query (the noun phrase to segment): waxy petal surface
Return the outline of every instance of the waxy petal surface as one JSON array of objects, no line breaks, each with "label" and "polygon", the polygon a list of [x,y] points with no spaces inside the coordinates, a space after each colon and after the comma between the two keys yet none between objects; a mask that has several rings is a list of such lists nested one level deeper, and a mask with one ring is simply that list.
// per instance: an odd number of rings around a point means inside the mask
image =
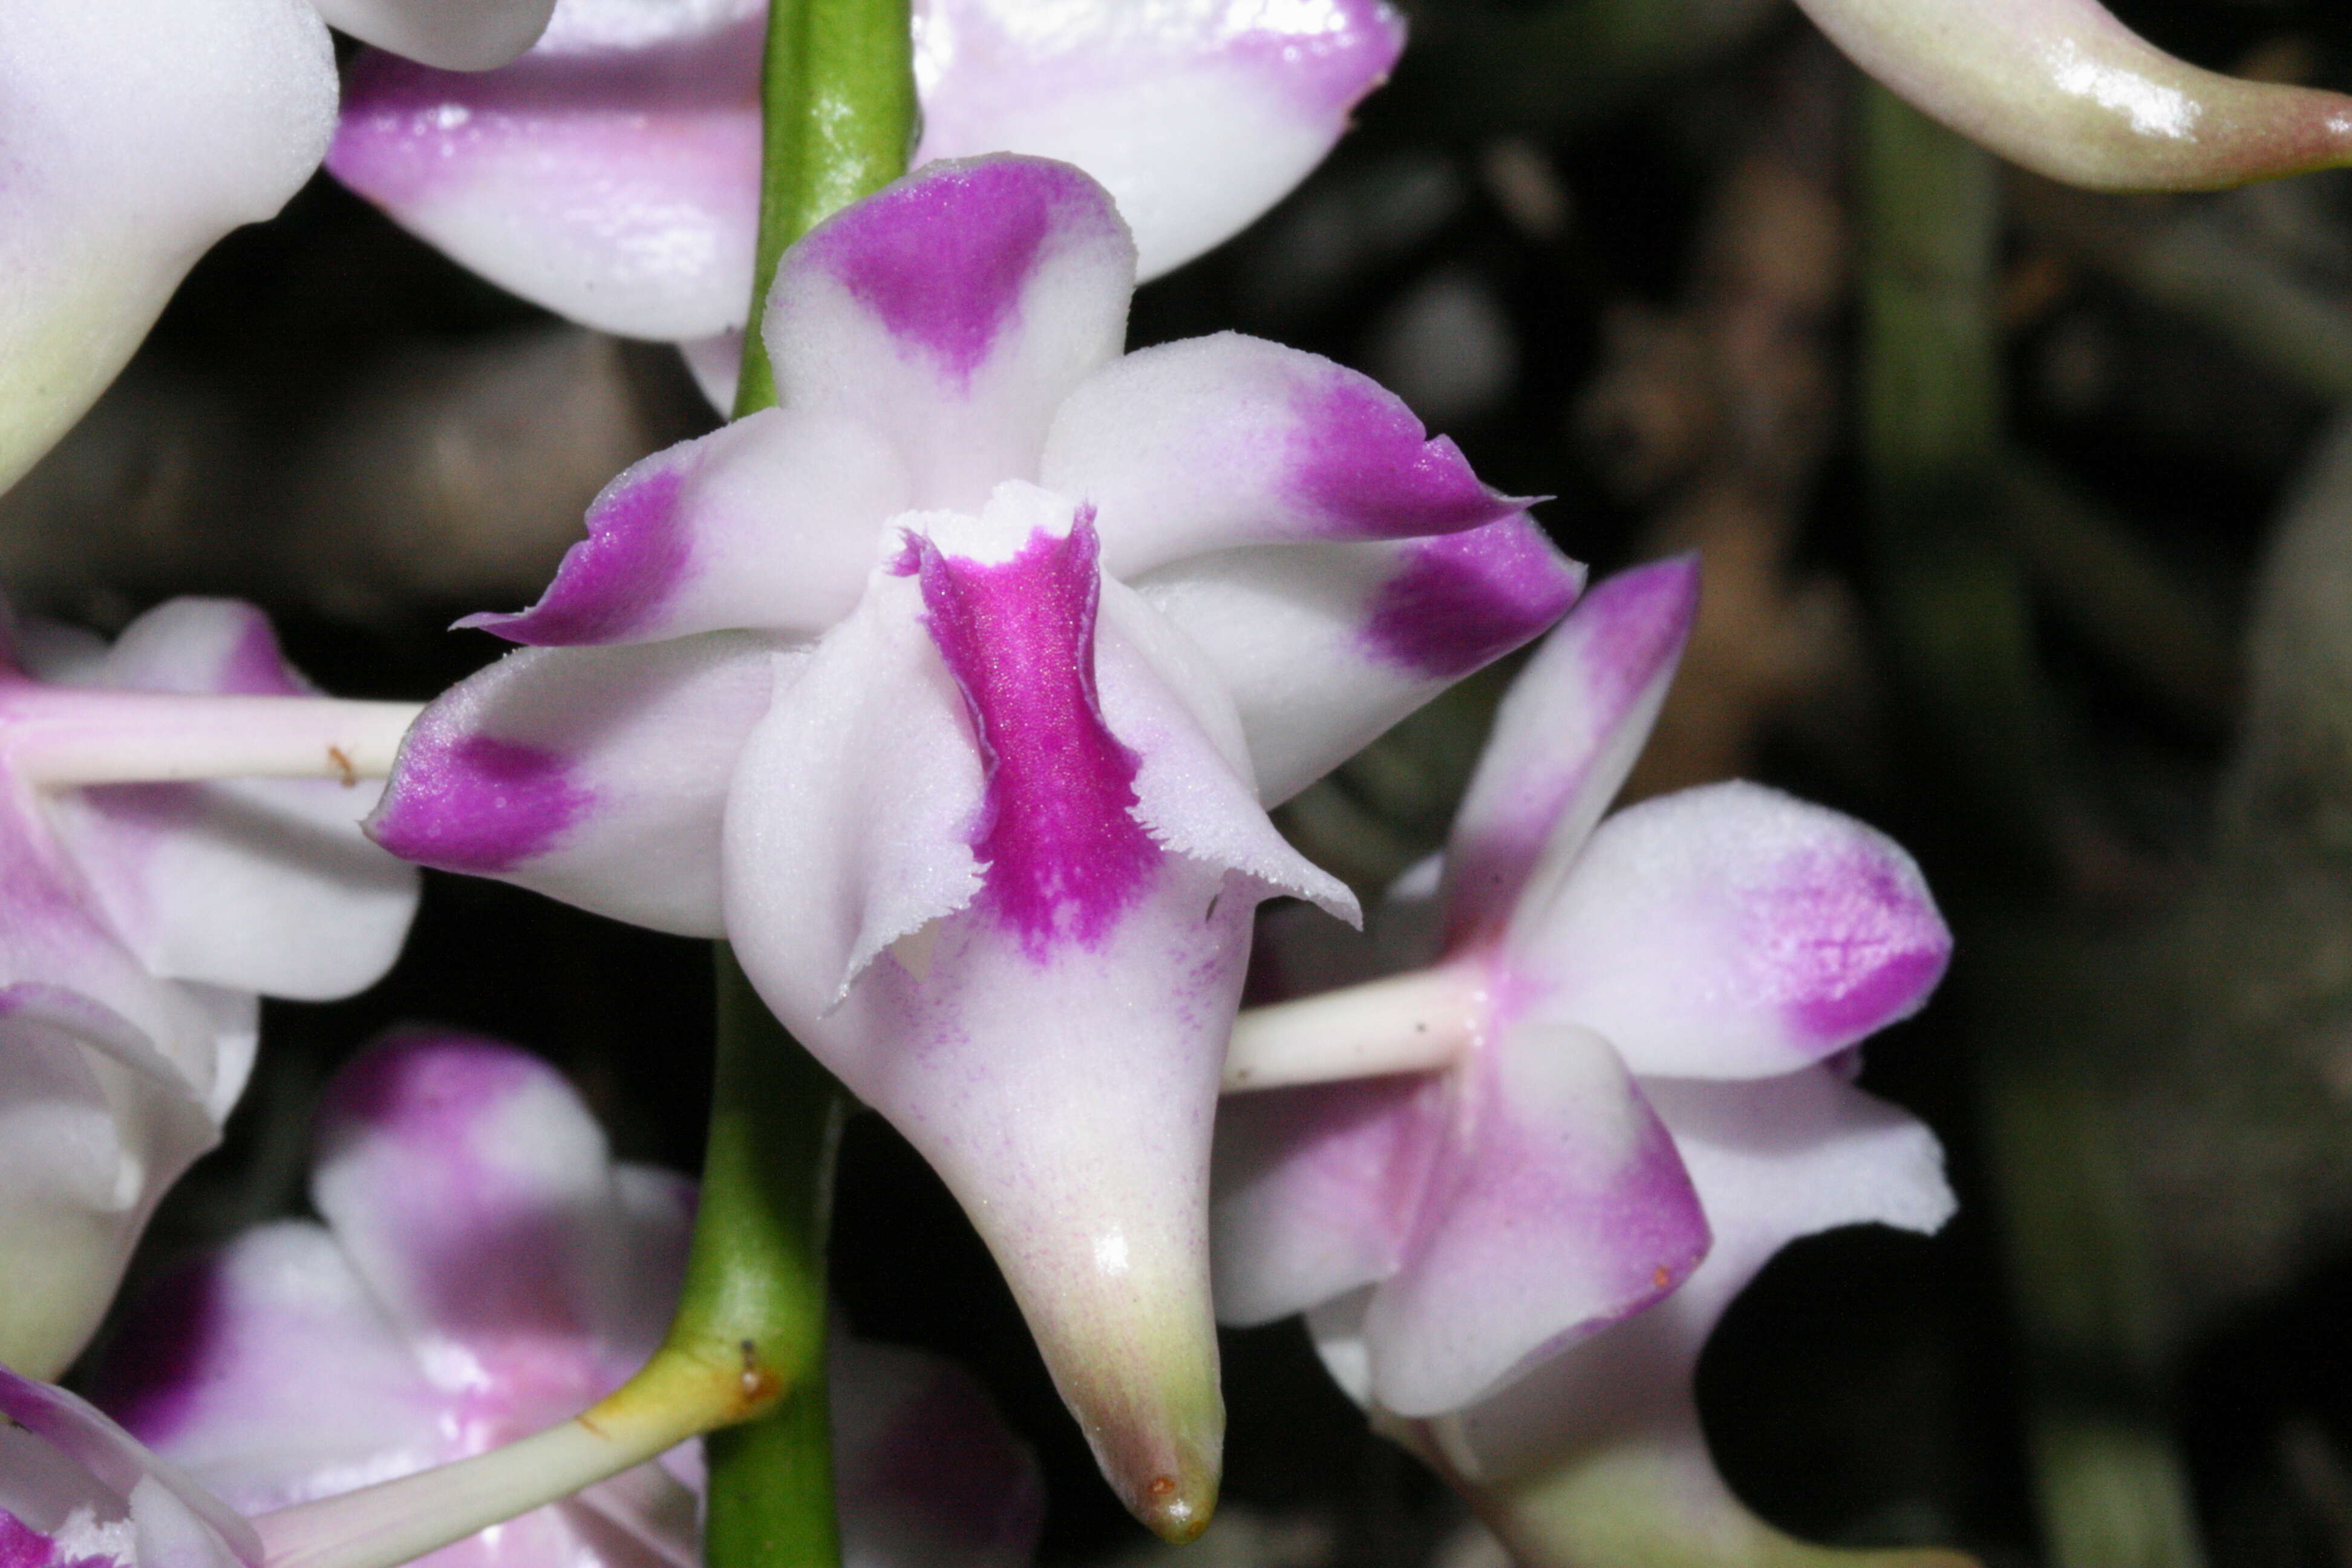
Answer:
[{"label": "waxy petal surface", "polygon": [[1920,109],[2005,157],[2053,178],[2105,190],[2212,189],[2352,162],[2352,99],[2333,93],[2235,79],[2189,65],[2139,39],[2095,0],[1985,0],[1961,7],[1927,0],[1800,0],[1811,17],[1855,62]]},{"label": "waxy petal surface", "polygon": [[[756,0],[562,0],[542,41],[516,65],[479,77],[434,70],[370,51],[354,63],[329,166],[340,178],[459,261],[516,292],[578,321],[628,335],[688,340],[741,327],[750,290],[758,190],[758,71],[765,7]],[[1157,276],[1238,231],[1301,179],[1345,129],[1349,108],[1384,77],[1403,39],[1401,21],[1375,0],[1310,0],[1273,11],[1255,0],[1042,7],[996,0],[918,0],[916,68],[926,128],[917,163],[1009,151],[1072,162],[1106,185],[1135,230],[1142,277]]]},{"label": "waxy petal surface", "polygon": [[1534,657],[1508,691],[1450,832],[1443,894],[1453,940],[1497,928],[1523,899],[1540,904],[1551,897],[1637,758],[1662,703],[1697,613],[1698,559],[1687,556],[1616,574],[1591,588]]},{"label": "waxy petal surface", "polygon": [[1688,1277],[1708,1249],[1708,1226],[1671,1138],[1604,1038],[1586,1029],[1519,1023],[1453,1076],[1454,1139],[1434,1163],[1402,1267],[1375,1289],[1362,1320],[1373,1393],[1378,1404],[1404,1416],[1433,1415],[1473,1402],[1528,1366],[1655,1302]]},{"label": "waxy petal surface", "polygon": [[1549,905],[1523,910],[1507,936],[1507,963],[1531,992],[1527,1016],[1582,1024],[1606,1034],[1637,1073],[1705,1078],[1761,1078],[1789,1073],[1843,1049],[1921,1007],[1949,960],[1950,937],[1914,861],[1890,839],[1853,819],[1751,784],[1727,784],[1687,790],[1636,805],[1601,825]]},{"label": "waxy petal surface", "polygon": [[1280,198],[1322,159],[1347,126],[1351,107],[1385,78],[1403,45],[1402,20],[1380,0],[1315,0],[1273,7],[1253,0],[1175,0],[1175,4],[1041,6],[1020,0],[936,0],[917,9],[917,72],[925,123],[916,163],[1005,151],[1062,160],[1083,168],[1109,190],[1135,231],[1142,277],[1156,277],[1230,237]]},{"label": "waxy petal surface", "polygon": [[541,601],[520,615],[476,615],[460,622],[530,646],[579,646],[646,641],[735,627],[813,636],[843,618],[855,606],[872,568],[885,521],[908,509],[912,500],[903,464],[877,432],[852,420],[772,407],[642,459],[605,486],[587,512],[588,539],[570,548]]},{"label": "waxy petal surface", "polygon": [[[95,1390],[98,1401],[142,1441],[173,1455],[223,1498],[251,1514],[411,1472],[437,1461],[444,1447],[441,1420],[415,1352],[370,1293],[329,1231],[311,1223],[280,1222],[248,1231],[219,1256],[187,1268],[137,1300],[101,1368]],[[320,1398],[320,1369],[334,1369],[335,1398]],[[285,1461],[289,1450],[306,1455],[305,1467],[290,1471]]]},{"label": "waxy petal surface", "polygon": [[1141,575],[1133,584],[1143,598],[1205,651],[1234,696],[1256,769],[1260,800],[1277,805],[1333,768],[1449,684],[1542,634],[1573,604],[1583,584],[1583,569],[1559,553],[1530,519],[1522,514],[1461,532],[1380,543],[1286,545],[1223,551]]},{"label": "waxy petal surface", "polygon": [[716,633],[647,645],[582,649],[523,649],[488,667],[438,698],[409,731],[367,834],[401,858],[455,871],[498,877],[613,917],[682,934],[717,936],[724,931],[719,902],[719,828],[730,783],[745,740],[767,709],[778,665],[800,657],[753,633]]},{"label": "waxy petal surface", "polygon": [[[464,1036],[394,1036],[341,1071],[320,1110],[311,1197],[375,1300],[414,1343],[493,1365],[517,1360],[593,1384],[568,1390],[581,1409],[634,1369],[652,1349],[662,1324],[638,1321],[628,1306],[655,1263],[655,1276],[678,1277],[683,1255],[646,1258],[602,1131],[562,1075],[539,1058]],[[668,1247],[683,1244],[689,1208],[680,1200],[669,1215]],[[599,1355],[548,1352],[566,1343],[597,1345]]]},{"label": "waxy petal surface", "polygon": [[1138,351],[1088,378],[1058,409],[1046,440],[1040,473],[1045,486],[1096,508],[1103,521],[1106,570],[1125,580],[1172,561],[1247,544],[1402,538],[1445,533],[1503,521],[1527,505],[1483,486],[1450,439],[1432,438],[1403,402],[1363,375],[1316,355],[1230,331]]},{"label": "waxy petal surface", "polygon": [[1455,1424],[1457,1451],[1475,1460],[1481,1477],[1499,1480],[1527,1475],[1568,1456],[1674,1424],[1690,1411],[1692,1373],[1705,1341],[1736,1296],[1780,1247],[1801,1237],[1846,1225],[1874,1222],[1922,1233],[1936,1232],[1955,1209],[1937,1140],[1917,1120],[1851,1086],[1834,1067],[1826,1066],[1752,1083],[1651,1080],[1649,1098],[1675,1139],[1717,1239],[1714,1248],[1684,1287],[1652,1310],[1555,1357],[1528,1378],[1462,1413]]},{"label": "waxy petal surface", "polygon": [[[357,827],[381,791],[378,785],[295,780],[190,785],[128,785],[66,792],[51,805],[53,821],[111,923],[146,968],[160,976],[308,1001],[344,997],[380,979],[399,953],[420,894],[415,872],[367,842]],[[284,659],[267,617],[251,605],[229,600],[183,598],[167,602],[134,621],[102,657],[79,671],[73,683],[194,694],[308,695],[311,689]]]},{"label": "waxy petal surface", "polygon": [[779,263],[762,325],[783,406],[856,420],[890,438],[906,464],[917,506],[978,513],[999,481],[1034,479],[1046,430],[1055,409],[1086,375],[1119,356],[1135,273],[1133,243],[1106,193],[1075,167],[1037,159],[999,157],[928,165],[829,219],[794,246]]},{"label": "waxy petal surface", "polygon": [[556,0],[311,0],[329,24],[368,43],[425,64],[458,70],[481,71],[508,64],[529,49],[545,29]]},{"label": "waxy petal surface", "polygon": [[1418,1074],[1234,1096],[1220,1107],[1216,1140],[1213,1243],[1219,1321],[1245,1327],[1276,1321],[1375,1284],[1402,1265],[1431,1166],[1444,1138],[1447,1085],[1438,1077]]},{"label": "waxy petal surface", "polygon": [[131,355],[190,265],[230,228],[272,216],[318,165],[334,121],[336,84],[330,35],[307,0],[131,0],[99,7],[76,0],[10,0],[0,26],[0,489],[5,489],[81,414]]},{"label": "waxy petal surface", "polygon": [[353,61],[327,167],[340,179],[460,262],[512,291],[583,324],[629,336],[697,338],[742,325],[750,297],[760,157],[758,88],[765,6],[755,0],[702,5],[667,0],[566,0],[536,48],[513,66],[477,76],[441,71],[372,50]]}]

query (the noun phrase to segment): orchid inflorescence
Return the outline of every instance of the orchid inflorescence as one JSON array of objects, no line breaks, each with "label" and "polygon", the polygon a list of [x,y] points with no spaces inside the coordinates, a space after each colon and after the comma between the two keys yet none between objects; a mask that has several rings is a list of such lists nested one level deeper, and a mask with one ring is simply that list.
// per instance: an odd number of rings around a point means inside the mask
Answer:
[{"label": "orchid inflorescence", "polygon": [[[782,58],[760,0],[13,0],[0,19],[0,486],[17,478],[115,375],[197,255],[325,168],[459,263],[586,326],[677,344],[715,402],[732,405],[747,333],[772,366],[778,401],[615,476],[536,605],[466,621],[520,647],[423,705],[327,698],[289,668],[260,612],[226,599],[173,599],[111,643],[26,617],[0,656],[0,1566],[685,1563],[719,1506],[700,1436],[827,1380],[841,1537],[858,1563],[1025,1562],[1037,1531],[1037,1471],[963,1372],[835,1331],[793,1364],[759,1335],[695,1337],[700,1273],[736,1268],[730,1190],[614,1160],[579,1095],[535,1057],[453,1032],[396,1032],[345,1068],[322,1098],[308,1219],[264,1224],[135,1301],[87,1372],[94,1404],[53,1384],[90,1342],[163,1193],[222,1134],[258,1047],[258,999],[348,996],[391,967],[418,900],[417,865],[506,881],[654,931],[725,940],[764,1007],[933,1165],[993,1255],[1105,1476],[1139,1518],[1185,1540],[1214,1510],[1224,1416],[1214,1327],[1301,1314],[1337,1381],[1534,1563],[1804,1561],[1809,1550],[1749,1517],[1712,1469],[1690,1388],[1698,1349],[1732,1299],[1786,1239],[1864,1220],[1933,1232],[1953,1208],[1932,1134],[1853,1085],[1862,1041],[1926,1003],[1950,941],[1916,866],[1874,829],[1757,785],[1724,783],[1607,811],[1663,701],[1701,591],[1686,558],[1598,584],[1392,394],[1328,359],[1233,332],[1124,352],[1132,289],[1237,233],[1313,167],[1399,58],[1404,25],[1381,0],[917,0],[897,42],[921,111],[907,173],[808,229],[760,277]],[[2158,54],[2087,0],[1807,0],[1821,28],[1898,93],[2032,168],[2090,184],[2181,189],[2352,158],[2352,100],[2211,76]],[[1269,814],[1452,684],[1543,637],[1507,697],[1444,850],[1363,917],[1354,892],[1288,843]],[[710,1408],[665,1405],[663,1366],[733,1390]],[[1265,1005],[1241,1009],[1257,928]]]}]

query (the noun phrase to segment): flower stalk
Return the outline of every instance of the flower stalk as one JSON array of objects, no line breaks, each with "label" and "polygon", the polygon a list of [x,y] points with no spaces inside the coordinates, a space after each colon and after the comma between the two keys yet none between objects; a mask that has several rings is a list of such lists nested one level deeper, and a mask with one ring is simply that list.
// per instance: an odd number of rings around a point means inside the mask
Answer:
[{"label": "flower stalk", "polygon": [[5,718],[9,762],[19,778],[37,787],[62,788],[141,783],[183,783],[245,778],[378,779],[388,773],[403,737],[421,704],[299,696],[188,693],[36,686],[11,694]]},{"label": "flower stalk", "polygon": [[1221,1087],[1226,1094],[1443,1068],[1459,1059],[1475,1045],[1490,1008],[1486,984],[1474,968],[1444,964],[1243,1012],[1237,1019],[1229,1047]]}]

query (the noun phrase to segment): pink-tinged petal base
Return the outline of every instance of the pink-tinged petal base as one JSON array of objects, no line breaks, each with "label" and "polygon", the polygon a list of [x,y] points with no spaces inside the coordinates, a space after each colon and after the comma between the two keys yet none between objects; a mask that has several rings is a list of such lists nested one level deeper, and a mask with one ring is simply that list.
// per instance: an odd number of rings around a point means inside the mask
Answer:
[{"label": "pink-tinged petal base", "polygon": [[1270,1091],[1229,1099],[1220,1109],[1216,1138],[1213,1247],[1219,1321],[1244,1326],[1276,1321],[1385,1279],[1402,1264],[1432,1163],[1443,1140],[1448,1090],[1443,1078],[1421,1075]]},{"label": "pink-tinged petal base", "polygon": [[1698,559],[1685,556],[1614,575],[1593,587],[1543,644],[1507,695],[1452,829],[1447,848],[1444,893],[1452,942],[1497,929],[1523,897],[1540,902],[1550,895],[1634,763],[1667,690],[1696,614],[1699,588]]},{"label": "pink-tinged petal base", "polygon": [[1732,783],[1691,790],[1637,805],[1601,826],[1549,906],[1524,908],[1507,938],[1507,962],[1534,996],[1530,1016],[1582,1023],[1613,1039],[1636,1072],[1698,1078],[1758,1078],[1787,1073],[1840,1051],[1922,1006],[1949,961],[1950,937],[1914,861],[1891,840],[1851,818],[1756,785]]}]

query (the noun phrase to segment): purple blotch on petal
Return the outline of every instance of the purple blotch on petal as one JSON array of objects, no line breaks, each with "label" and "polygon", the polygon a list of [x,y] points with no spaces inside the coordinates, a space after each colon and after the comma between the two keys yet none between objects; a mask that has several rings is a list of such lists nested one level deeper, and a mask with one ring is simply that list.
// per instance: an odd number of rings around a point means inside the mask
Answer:
[{"label": "purple blotch on petal", "polygon": [[1422,423],[1401,399],[1356,373],[1341,371],[1303,388],[1293,405],[1297,422],[1289,436],[1290,490],[1299,505],[1320,517],[1333,536],[1344,538],[1399,538],[1454,532],[1506,519],[1528,505],[1528,500],[1502,497],[1481,483],[1450,437],[1427,438]]},{"label": "purple blotch on petal", "polygon": [[1398,14],[1380,0],[1332,0],[1313,17],[1312,31],[1280,25],[1243,34],[1233,46],[1235,54],[1261,65],[1278,79],[1284,90],[1303,109],[1324,115],[1342,114],[1386,79],[1405,43],[1405,26]]},{"label": "purple blotch on petal", "polygon": [[593,803],[593,795],[569,779],[564,759],[547,750],[433,724],[428,712],[404,745],[382,803],[362,827],[377,844],[400,858],[446,870],[478,874],[501,873],[550,851]]},{"label": "purple blotch on petal", "polygon": [[1089,510],[1081,510],[1065,538],[1037,531],[1013,557],[996,565],[948,557],[928,540],[915,542],[929,632],[964,697],[979,737],[987,777],[982,819],[971,847],[986,868],[980,901],[1021,936],[1024,950],[1041,963],[1061,939],[1097,947],[1152,874],[1160,853],[1134,815],[1139,759],[1111,733],[1101,714],[1095,684],[1096,617],[1099,592],[1098,542]]},{"label": "purple blotch on petal", "polygon": [[918,175],[850,209],[809,239],[812,255],[838,276],[855,299],[875,313],[902,346],[927,354],[963,389],[989,356],[1004,330],[1019,321],[1023,291],[1045,255],[1056,226],[1108,227],[1118,222],[1101,189],[1076,169],[1034,159],[996,158]]},{"label": "purple blotch on petal", "polygon": [[1871,855],[1848,855],[1815,871],[1801,872],[1772,895],[1760,922],[1767,931],[1789,933],[1775,945],[1774,958],[1782,965],[1794,1024],[1812,1039],[1838,1046],[1848,1045],[1914,1012],[1924,1004],[1948,966],[1952,945],[1948,930],[1916,877]]},{"label": "purple blotch on petal", "polygon": [[219,1259],[208,1258],[174,1269],[142,1294],[100,1362],[91,1392],[92,1401],[137,1438],[152,1447],[168,1443],[190,1417],[226,1329]]},{"label": "purple blotch on petal", "polygon": [[681,515],[687,468],[664,454],[617,477],[593,500],[587,514],[588,538],[570,546],[545,594],[533,607],[519,614],[478,614],[459,620],[457,626],[483,629],[521,645],[562,647],[608,643],[633,632],[654,614],[687,574],[691,556],[691,535]]},{"label": "purple blotch on petal", "polygon": [[5,1507],[0,1507],[0,1568],[119,1568],[115,1560],[102,1555],[68,1556],[61,1553],[55,1540],[25,1523]]},{"label": "purple blotch on petal", "polygon": [[1555,552],[1532,520],[1519,513],[1495,523],[1423,541],[1409,548],[1403,567],[1378,592],[1362,635],[1371,655],[1423,679],[1454,679],[1526,643],[1557,621],[1576,600],[1582,575]]}]

